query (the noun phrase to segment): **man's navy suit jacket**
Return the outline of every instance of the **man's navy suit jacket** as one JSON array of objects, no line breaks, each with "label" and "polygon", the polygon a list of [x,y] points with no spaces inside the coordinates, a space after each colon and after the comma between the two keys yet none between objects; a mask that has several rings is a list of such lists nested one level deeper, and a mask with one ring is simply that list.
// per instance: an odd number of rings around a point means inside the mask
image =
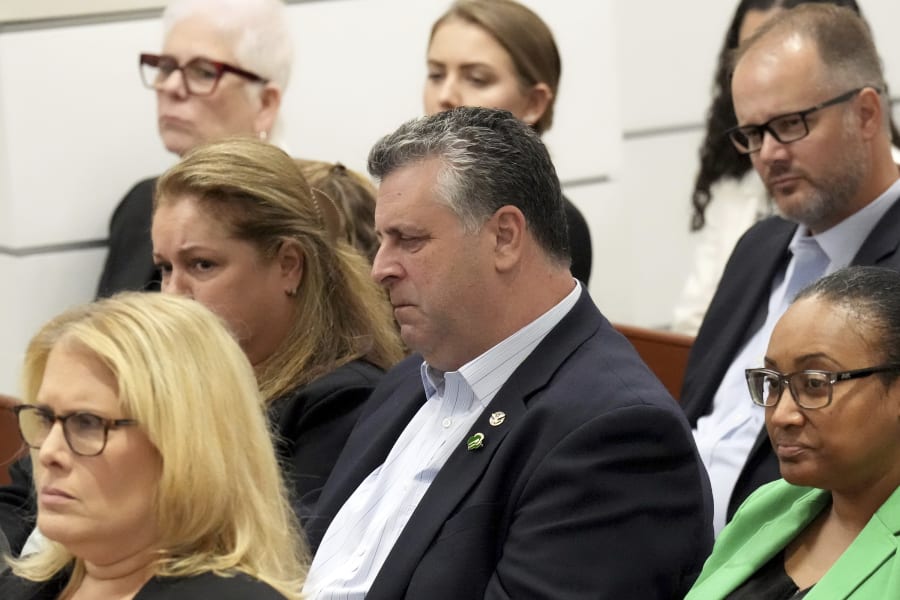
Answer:
[{"label": "man's navy suit jacket", "polygon": [[[773,279],[786,268],[791,256],[788,246],[798,225],[778,217],[770,217],[749,229],[735,247],[691,350],[680,398],[691,425],[695,428],[699,418],[711,412],[714,396],[727,370],[742,347],[765,322]],[[852,265],[881,266],[900,270],[900,201],[897,201],[885,214],[868,236],[852,261]],[[762,428],[735,486],[727,512],[729,520],[743,501],[758,487],[781,477],[777,461],[765,430]],[[746,401],[751,402],[748,390]]]},{"label": "man's navy suit jacket", "polygon": [[[711,549],[711,498],[704,470],[682,411],[628,343],[599,312],[585,291],[577,303],[511,376],[449,457],[409,520],[366,596],[371,600],[409,598],[433,600],[467,598],[683,598]],[[331,519],[354,490],[384,460],[402,431],[425,401],[420,374],[421,356],[410,357],[388,373],[373,393],[320,498],[316,516],[306,523],[312,547],[317,548]],[[484,433],[484,447],[469,452],[464,441],[477,432]],[[506,414],[503,424],[492,426],[488,417],[498,411]]]}]

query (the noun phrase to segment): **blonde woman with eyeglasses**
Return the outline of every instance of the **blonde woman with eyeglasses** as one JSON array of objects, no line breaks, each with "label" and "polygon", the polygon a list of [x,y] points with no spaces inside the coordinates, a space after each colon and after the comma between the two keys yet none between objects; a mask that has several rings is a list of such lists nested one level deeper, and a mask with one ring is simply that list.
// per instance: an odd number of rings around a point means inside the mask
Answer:
[{"label": "blonde woman with eyeglasses", "polygon": [[168,295],[130,293],[71,310],[48,322],[31,341],[25,357],[23,403],[15,407],[22,436],[31,449],[38,508],[37,524],[49,542],[29,557],[6,561],[13,566],[0,577],[0,595],[4,600],[104,598],[108,599],[171,600],[201,598],[270,600],[298,597],[309,556],[287,499],[251,364],[220,320],[196,301]]}]

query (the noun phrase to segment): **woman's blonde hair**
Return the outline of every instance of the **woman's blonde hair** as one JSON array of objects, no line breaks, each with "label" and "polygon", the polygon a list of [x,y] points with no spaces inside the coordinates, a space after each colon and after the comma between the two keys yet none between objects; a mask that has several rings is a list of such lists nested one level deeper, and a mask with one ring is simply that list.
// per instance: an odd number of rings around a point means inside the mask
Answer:
[{"label": "woman's blonde hair", "polygon": [[378,249],[379,245],[374,226],[374,213],[377,190],[371,181],[363,175],[345,167],[344,164],[302,159],[296,159],[297,164],[312,188],[323,192],[342,210],[342,233],[346,240],[372,262]]},{"label": "woman's blonde hair", "polygon": [[[42,327],[27,347],[23,376],[23,402],[34,405],[51,350],[60,344],[99,359],[116,378],[123,415],[134,420],[160,453],[162,467],[155,500],[159,553],[154,574],[158,576],[189,576],[211,571],[224,574],[242,572],[265,582],[289,598],[297,598],[308,566],[308,553],[287,498],[252,366],[221,320],[195,300],[163,294],[125,293],[65,312]],[[74,568],[66,591],[75,590],[84,576],[83,562],[53,541],[43,551],[11,562],[17,575],[33,580],[48,580],[70,565]]]},{"label": "woman's blonde hair", "polygon": [[543,115],[533,126],[540,135],[549,130],[553,122],[554,104],[557,97],[562,66],[558,49],[551,31],[544,21],[529,8],[513,0],[457,0],[432,26],[429,44],[440,25],[451,19],[459,19],[480,27],[495,39],[507,52],[511,58],[522,89],[526,90],[539,83],[544,83],[551,89],[552,96]]},{"label": "woman's blonde hair", "polygon": [[293,159],[276,147],[251,138],[233,138],[195,148],[158,180],[153,208],[191,197],[211,217],[226,226],[234,237],[254,244],[264,260],[273,260],[282,244],[288,241],[297,243],[303,252],[303,272],[300,285],[295,296],[295,316],[292,326],[275,352],[256,367],[259,385],[265,399],[270,401],[359,357],[386,370],[402,358],[403,349],[385,293],[369,276],[370,266],[363,256],[341,238],[339,212],[327,196],[314,192]]}]

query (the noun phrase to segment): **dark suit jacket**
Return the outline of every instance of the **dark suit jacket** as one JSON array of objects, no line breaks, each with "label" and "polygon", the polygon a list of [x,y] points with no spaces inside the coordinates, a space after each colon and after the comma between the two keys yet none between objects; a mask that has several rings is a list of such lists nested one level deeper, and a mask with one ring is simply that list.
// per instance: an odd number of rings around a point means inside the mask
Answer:
[{"label": "dark suit jacket", "polygon": [[[455,449],[416,508],[368,593],[369,600],[488,598],[681,598],[696,576],[711,547],[711,501],[707,481],[686,422],[677,405],[624,338],[613,329],[584,291],[577,303],[506,382],[463,440],[478,432],[484,433],[484,447],[469,452],[464,441]],[[419,370],[422,358],[414,355],[386,374],[367,404],[321,496],[316,516],[306,523],[313,548],[319,545],[329,522],[360,482],[382,463],[399,435],[425,400]],[[506,413],[502,425],[490,426],[488,417],[497,410]]]},{"label": "dark suit jacket", "polygon": [[[797,226],[779,217],[771,217],[755,225],[747,231],[735,247],[691,350],[681,393],[681,403],[693,428],[699,418],[711,412],[714,396],[729,366],[745,343],[765,323],[773,278],[789,264],[790,256],[788,245]],[[900,202],[896,202],[881,219],[861,247],[851,264],[883,266],[900,270]],[[763,427],[736,483],[727,512],[729,520],[740,505],[752,492],[763,484],[781,478],[777,461]]]},{"label": "dark suit jacket", "polygon": [[[241,573],[228,577],[207,572],[191,577],[153,578],[145,584],[135,596],[134,600],[190,600],[205,599],[228,600],[283,600],[283,596],[267,584]],[[32,582],[21,579],[8,572],[0,576],[0,597],[4,600],[56,600],[68,581],[68,572],[46,582]]]},{"label": "dark suit jacket", "polygon": [[97,297],[107,297],[124,290],[158,290],[160,283],[159,271],[154,267],[152,256],[152,243],[150,235],[152,220],[152,204],[156,178],[150,178],[137,183],[126,195],[116,208],[110,221],[109,232],[109,249],[98,287]]}]

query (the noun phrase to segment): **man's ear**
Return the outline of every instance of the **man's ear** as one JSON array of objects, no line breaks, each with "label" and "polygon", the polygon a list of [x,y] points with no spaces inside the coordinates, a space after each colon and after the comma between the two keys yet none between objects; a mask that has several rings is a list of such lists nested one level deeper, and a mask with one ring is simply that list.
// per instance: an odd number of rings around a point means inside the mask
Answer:
[{"label": "man's ear", "polygon": [[522,115],[521,120],[533,127],[543,116],[552,102],[553,98],[553,92],[547,84],[543,83],[539,83],[532,86],[528,92],[528,101],[526,109]]},{"label": "man's ear", "polygon": [[506,205],[496,211],[489,222],[493,236],[494,244],[495,263],[497,270],[503,272],[508,271],[519,263],[524,249],[525,236],[527,235],[527,225],[524,215],[516,206]]},{"label": "man's ear", "polygon": [[884,126],[884,106],[881,100],[880,94],[873,88],[868,87],[860,91],[857,100],[857,117],[858,115],[861,130],[865,139],[870,139],[883,130]]},{"label": "man's ear", "polygon": [[254,119],[254,132],[262,139],[266,139],[270,134],[275,123],[280,106],[282,97],[282,91],[278,86],[270,82],[264,85],[260,95],[260,106]]},{"label": "man's ear", "polygon": [[304,265],[304,255],[299,243],[294,240],[287,239],[282,242],[275,258],[277,262],[280,270],[280,275],[285,293],[289,296],[293,296],[299,288],[302,281]]}]

